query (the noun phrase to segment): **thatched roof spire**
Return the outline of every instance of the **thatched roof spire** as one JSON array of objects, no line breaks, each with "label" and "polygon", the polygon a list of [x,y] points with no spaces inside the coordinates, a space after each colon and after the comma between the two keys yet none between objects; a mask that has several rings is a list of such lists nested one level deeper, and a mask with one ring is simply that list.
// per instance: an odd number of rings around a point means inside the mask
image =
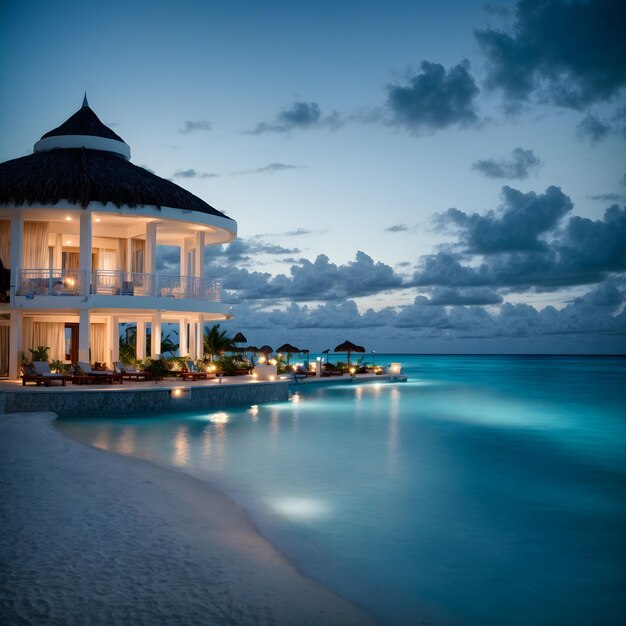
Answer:
[{"label": "thatched roof spire", "polygon": [[170,181],[159,177],[147,170],[130,163],[130,148],[120,137],[102,123],[89,106],[85,93],[82,107],[60,126],[44,135],[36,144],[32,155],[0,163],[0,205],[21,206],[54,205],[60,202],[67,202],[85,207],[91,203],[112,204],[118,207],[127,206],[133,208],[139,206],[169,207],[189,211],[195,211],[220,217],[231,219],[201,199]]}]

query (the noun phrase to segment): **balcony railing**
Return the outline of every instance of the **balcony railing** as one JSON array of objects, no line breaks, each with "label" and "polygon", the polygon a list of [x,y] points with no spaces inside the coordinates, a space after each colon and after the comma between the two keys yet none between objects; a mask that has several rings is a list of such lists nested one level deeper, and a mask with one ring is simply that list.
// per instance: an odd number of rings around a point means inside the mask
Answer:
[{"label": "balcony railing", "polygon": [[86,272],[81,270],[60,270],[62,269],[44,270],[35,269],[33,270],[26,270],[24,269],[19,271],[19,279],[16,288],[16,294],[31,298],[37,295],[51,295],[68,296],[85,295],[85,282]]},{"label": "balcony railing", "polygon": [[[144,296],[206,300],[217,302],[221,302],[221,281],[193,277],[117,271],[113,270],[98,270],[92,272],[89,293],[94,294],[116,296]],[[22,296],[33,297],[37,295],[86,295],[85,272],[80,270],[56,270],[20,270],[16,294]]]}]

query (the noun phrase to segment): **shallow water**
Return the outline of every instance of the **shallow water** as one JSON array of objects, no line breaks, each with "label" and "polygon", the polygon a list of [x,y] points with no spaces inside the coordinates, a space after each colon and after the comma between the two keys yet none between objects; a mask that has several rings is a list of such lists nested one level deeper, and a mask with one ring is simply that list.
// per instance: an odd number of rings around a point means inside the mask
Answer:
[{"label": "shallow water", "polygon": [[134,418],[62,420],[59,425],[65,433],[98,447],[140,457],[213,481],[246,507],[263,533],[305,572],[372,612],[383,624],[623,624],[626,559],[626,359],[613,358],[543,357],[431,357],[376,355],[377,363],[401,361],[410,377],[408,383],[298,387],[289,402],[213,412]]}]

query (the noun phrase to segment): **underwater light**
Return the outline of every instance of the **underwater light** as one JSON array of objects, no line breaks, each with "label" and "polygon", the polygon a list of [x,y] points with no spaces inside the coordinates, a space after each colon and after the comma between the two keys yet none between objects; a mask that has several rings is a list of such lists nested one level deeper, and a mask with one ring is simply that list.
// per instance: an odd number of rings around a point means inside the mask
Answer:
[{"label": "underwater light", "polygon": [[310,498],[290,497],[272,499],[269,503],[276,512],[290,518],[303,520],[307,519],[323,517],[327,515],[329,511],[329,507],[324,502]]},{"label": "underwater light", "polygon": [[209,421],[218,424],[227,424],[229,420],[229,416],[226,412],[220,411],[209,416]]}]

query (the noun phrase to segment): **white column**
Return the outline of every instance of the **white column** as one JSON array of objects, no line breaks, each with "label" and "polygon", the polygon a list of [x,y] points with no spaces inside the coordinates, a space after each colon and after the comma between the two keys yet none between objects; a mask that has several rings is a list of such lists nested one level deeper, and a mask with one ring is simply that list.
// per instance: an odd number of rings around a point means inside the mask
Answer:
[{"label": "white column", "polygon": [[9,358],[9,378],[14,379],[18,378],[20,374],[19,364],[20,365],[19,355],[22,348],[22,313],[14,310],[11,313],[10,327],[9,344],[10,349]]},{"label": "white column", "polygon": [[[158,292],[158,287],[155,274],[156,270],[156,246],[157,224],[156,222],[150,222],[146,224],[146,242],[145,251],[144,272],[153,275],[152,288],[152,295],[156,295]],[[155,358],[153,353],[151,358]]]},{"label": "white column", "polygon": [[[88,309],[79,309],[79,333],[78,360],[90,363],[89,346],[90,348],[90,317]],[[81,255],[82,253],[82,246],[81,248]]]},{"label": "white column", "polygon": [[152,328],[151,333],[151,358],[156,359],[160,358],[161,354],[161,312],[157,310],[152,317],[151,324]]},{"label": "white column", "polygon": [[180,318],[179,323],[179,354],[181,357],[185,357],[189,355],[189,352],[187,342],[187,323],[185,318]]},{"label": "white column", "polygon": [[196,353],[196,341],[197,337],[196,328],[196,324],[192,318],[189,322],[189,339],[188,354],[192,359]]},{"label": "white column", "polygon": [[202,359],[204,356],[204,315],[200,314],[198,320],[196,327],[197,334],[196,347],[196,352],[195,359]]},{"label": "white column", "polygon": [[187,246],[184,238],[180,247],[180,273],[179,271],[180,276],[186,276],[187,274],[186,265],[187,267]]},{"label": "white column", "polygon": [[119,318],[114,316],[110,318],[110,327],[109,338],[111,349],[111,368],[114,362],[119,361]]},{"label": "white column", "polygon": [[145,349],[145,344],[146,330],[145,321],[141,320],[137,321],[136,328],[136,359],[142,360],[146,358]]},{"label": "white column", "polygon": [[195,272],[195,276],[201,278],[203,277],[204,273],[204,261],[205,239],[205,232],[201,231],[196,233],[196,243],[195,241],[196,248],[195,265],[196,263]]},{"label": "white column", "polygon": [[92,217],[91,212],[87,209],[82,209],[80,215],[80,237],[79,266],[81,271],[85,273],[85,295],[89,295],[89,290],[91,278],[92,266]]},{"label": "white column", "polygon": [[157,222],[150,222],[146,224],[146,242],[145,255],[144,272],[154,274],[156,270],[156,252]]},{"label": "white column", "polygon": [[11,216],[10,227],[10,255],[9,259],[11,272],[10,277],[10,297],[12,305],[14,306],[15,290],[19,287],[18,276],[19,272],[22,267],[23,253],[23,231],[24,221],[22,211],[18,209],[16,214]]}]

